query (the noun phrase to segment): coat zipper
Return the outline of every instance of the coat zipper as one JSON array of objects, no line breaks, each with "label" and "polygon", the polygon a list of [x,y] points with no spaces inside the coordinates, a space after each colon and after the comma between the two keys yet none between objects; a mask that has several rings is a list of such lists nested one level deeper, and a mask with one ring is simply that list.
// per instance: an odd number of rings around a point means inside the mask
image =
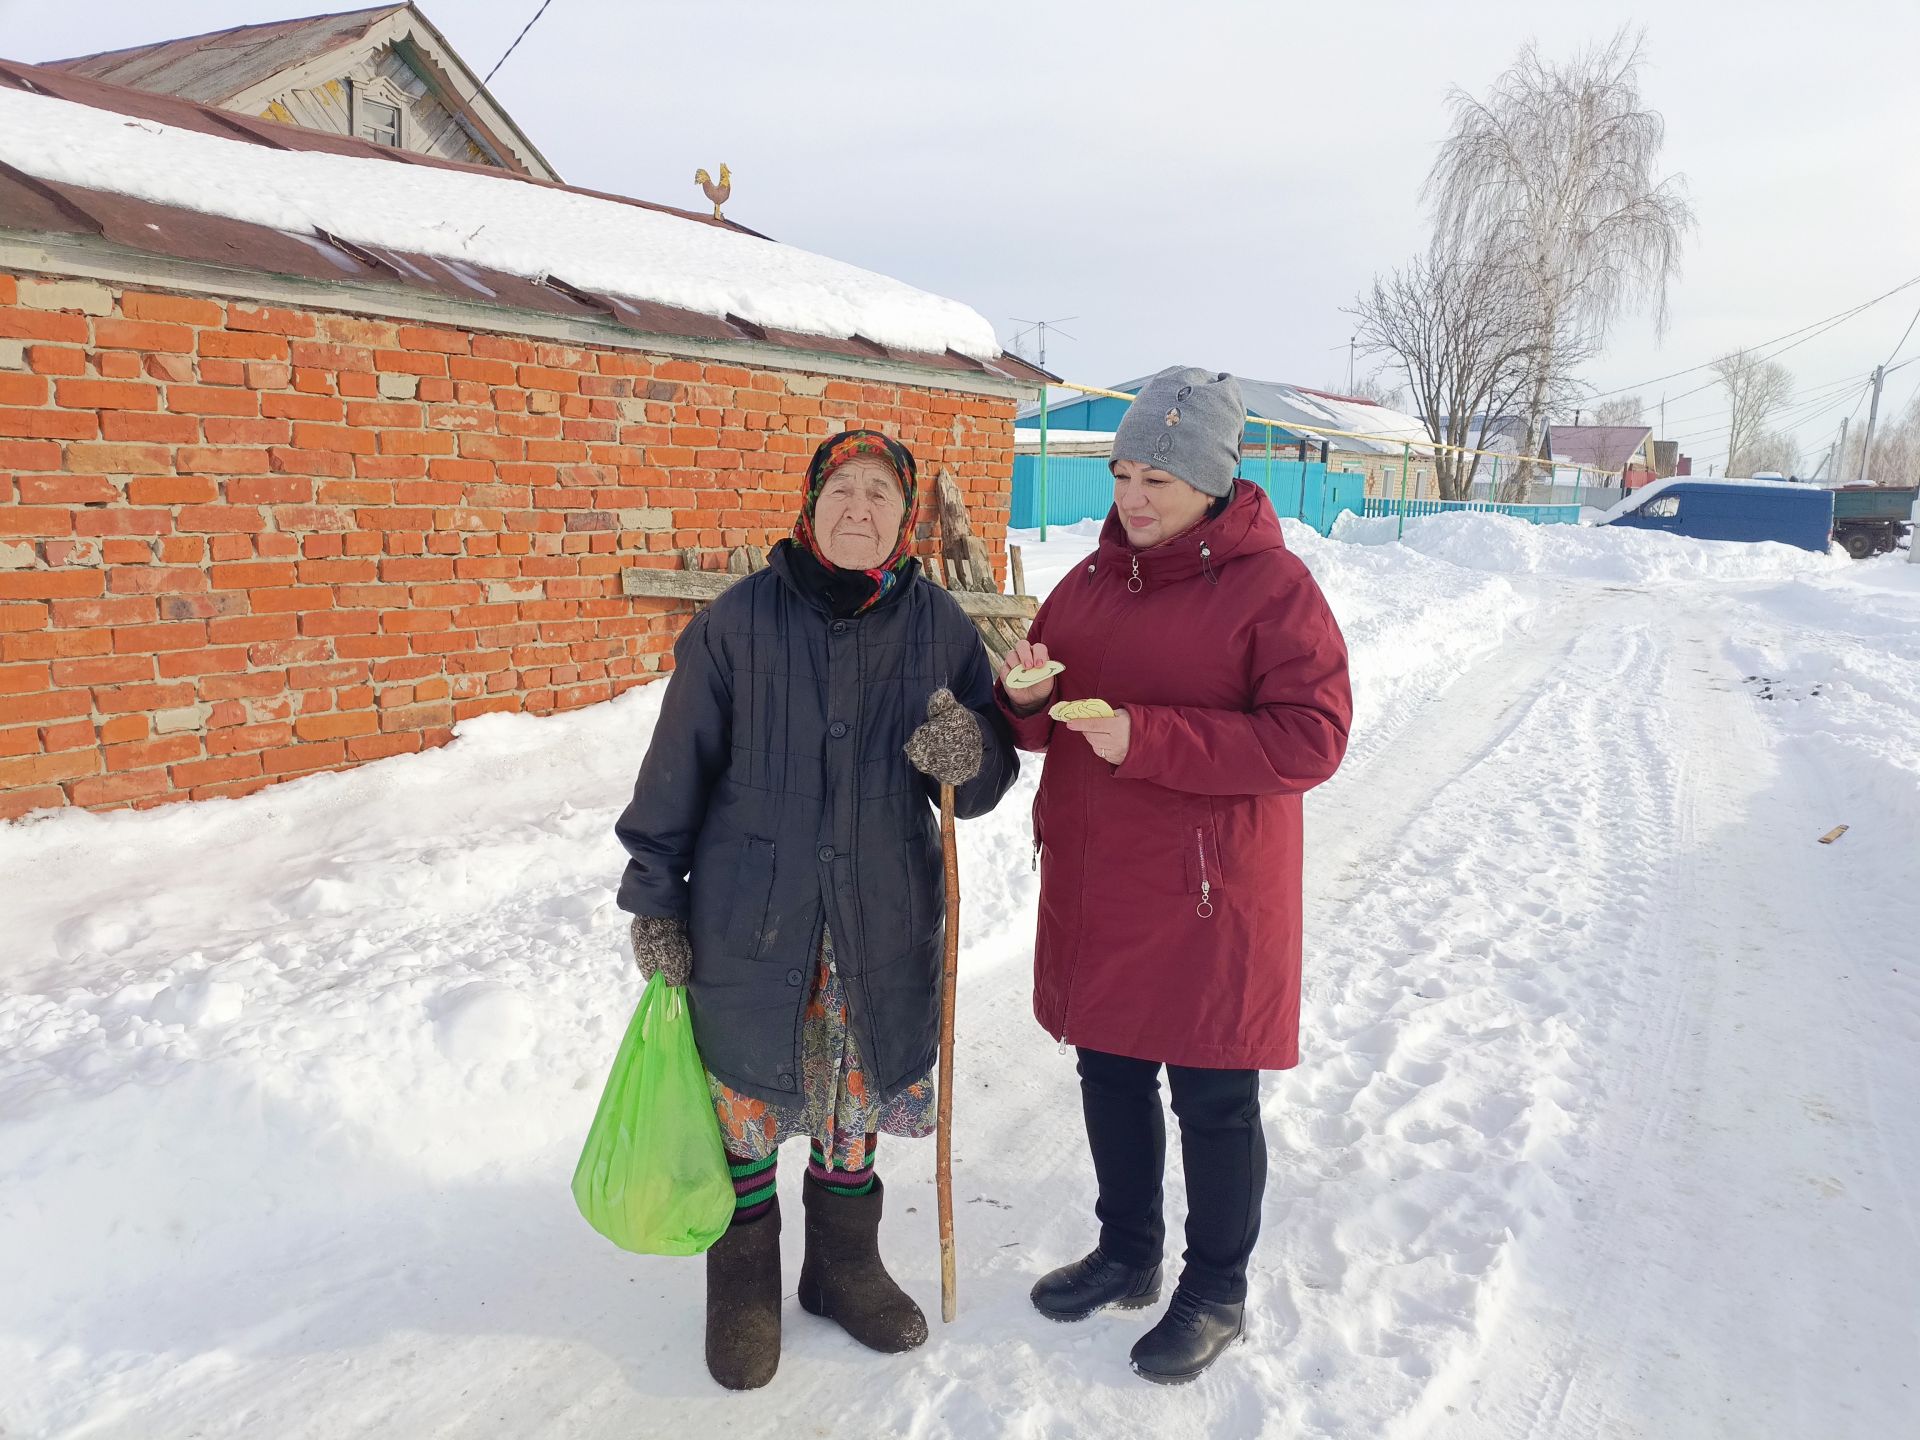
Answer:
[{"label": "coat zipper", "polygon": [[1143,588],[1143,580],[1140,573],[1140,565],[1137,551],[1132,557],[1131,575],[1127,582],[1127,588],[1130,594],[1139,594]]},{"label": "coat zipper", "polygon": [[1195,913],[1202,919],[1210,918],[1215,911],[1210,898],[1211,886],[1207,868],[1203,831],[1197,826],[1195,830],[1196,844],[1199,857],[1201,882],[1201,898]]}]

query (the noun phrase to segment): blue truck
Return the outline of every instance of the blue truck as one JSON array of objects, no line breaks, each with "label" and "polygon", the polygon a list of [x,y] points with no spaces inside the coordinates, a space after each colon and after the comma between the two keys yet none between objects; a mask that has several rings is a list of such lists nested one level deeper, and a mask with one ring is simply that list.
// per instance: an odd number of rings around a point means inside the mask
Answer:
[{"label": "blue truck", "polygon": [[1810,485],[1776,481],[1672,477],[1633,491],[1596,523],[1662,531],[1695,539],[1783,543],[1825,554],[1833,537],[1835,518],[1835,492]]}]

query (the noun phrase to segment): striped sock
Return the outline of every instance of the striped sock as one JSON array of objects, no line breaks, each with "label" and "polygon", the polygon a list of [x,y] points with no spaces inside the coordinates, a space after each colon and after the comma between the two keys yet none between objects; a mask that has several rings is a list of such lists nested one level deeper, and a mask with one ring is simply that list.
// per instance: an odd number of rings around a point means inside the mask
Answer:
[{"label": "striped sock", "polygon": [[728,1153],[727,1160],[734,1187],[736,1208],[732,1223],[737,1226],[760,1218],[775,1206],[777,1195],[777,1150],[760,1160],[747,1159]]},{"label": "striped sock", "polygon": [[808,1175],[817,1184],[835,1196],[852,1197],[864,1195],[873,1189],[875,1181],[875,1152],[878,1136],[870,1133],[866,1138],[866,1165],[858,1170],[832,1170],[817,1142],[811,1145]]}]

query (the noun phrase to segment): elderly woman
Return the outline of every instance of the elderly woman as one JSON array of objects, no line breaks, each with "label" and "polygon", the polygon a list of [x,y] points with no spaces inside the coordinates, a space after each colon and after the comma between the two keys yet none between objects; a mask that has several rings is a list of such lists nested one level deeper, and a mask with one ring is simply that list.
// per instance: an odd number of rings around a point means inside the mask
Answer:
[{"label": "elderly woman", "polygon": [[[1296,1065],[1300,999],[1303,793],[1331,777],[1344,755],[1351,709],[1345,644],[1313,577],[1286,548],[1274,509],[1262,490],[1236,477],[1246,416],[1232,376],[1169,368],[1144,385],[1113,438],[1114,504],[1095,552],[1057,584],[1013,659],[1024,668],[1060,661],[1063,673],[997,693],[1021,748],[1046,753],[1033,822],[1041,885],[1035,964],[1034,1013],[1062,1048],[1074,1044],[1097,1190],[1098,1245],[1087,1255],[1038,1281],[1032,1303],[1053,1320],[1076,1321],[1107,1305],[1138,1309],[1159,1301],[1164,1234],[1161,1206],[1165,1139],[1158,1078],[1164,1064],[1181,1132],[1187,1199],[1185,1266],[1165,1315],[1131,1349],[1135,1371],[1162,1384],[1192,1380],[1243,1332],[1248,1266],[1259,1228],[1266,1164],[1258,1075]],[[1051,702],[1099,698],[1112,717],[1052,720]]]},{"label": "elderly woman", "polygon": [[896,1353],[922,1344],[925,1317],[882,1267],[876,1243],[884,1192],[874,1168],[877,1136],[931,1134],[945,907],[944,876],[933,809],[942,783],[957,785],[956,812],[966,818],[990,812],[1016,777],[1018,761],[992,695],[992,670],[975,627],[908,553],[917,491],[915,460],[902,445],[874,431],[852,430],[825,441],[813,456],[794,534],[771,551],[768,568],[733,585],[684,630],[657,726],[617,832],[631,859],[618,892],[641,973],[688,984],[691,1016],[734,1176],[737,1203],[732,1225],[707,1253],[706,1360],[715,1380],[734,1390],[766,1385],[779,1363],[782,1294],[775,1162],[781,1141],[805,1136],[812,1148],[804,1185],[805,1247],[798,1299],[872,1349]]}]

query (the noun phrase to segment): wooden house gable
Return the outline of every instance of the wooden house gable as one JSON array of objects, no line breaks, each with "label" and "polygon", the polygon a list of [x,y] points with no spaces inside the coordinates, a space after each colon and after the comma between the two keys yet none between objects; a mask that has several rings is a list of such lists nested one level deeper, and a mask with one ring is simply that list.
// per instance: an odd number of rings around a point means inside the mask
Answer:
[{"label": "wooden house gable", "polygon": [[488,165],[551,181],[560,178],[425,17],[408,5],[373,25],[358,39],[255,84],[233,97],[225,108],[465,163]]}]

